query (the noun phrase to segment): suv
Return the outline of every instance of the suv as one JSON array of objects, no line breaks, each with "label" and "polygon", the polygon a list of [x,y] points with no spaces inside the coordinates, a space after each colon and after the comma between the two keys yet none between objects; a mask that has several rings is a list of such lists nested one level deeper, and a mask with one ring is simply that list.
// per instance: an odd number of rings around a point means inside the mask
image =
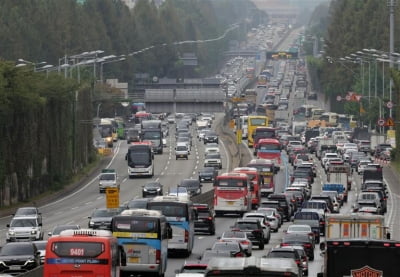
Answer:
[{"label": "suv", "polygon": [[204,167],[215,167],[219,169],[222,169],[221,155],[217,153],[212,153],[214,154],[209,154],[205,156],[204,165]]},{"label": "suv", "polygon": [[284,215],[288,222],[293,214],[293,207],[291,203],[289,203],[285,194],[271,194],[269,195],[268,196],[268,200],[272,200],[279,201],[280,204],[283,210]]},{"label": "suv", "polygon": [[42,216],[37,207],[20,207],[22,208],[18,208],[15,214],[13,214],[14,218],[19,217],[37,217],[39,223],[42,223]]},{"label": "suv", "polygon": [[182,179],[179,186],[182,187],[186,187],[190,197],[198,195],[202,193],[202,185],[198,179]]},{"label": "suv", "polygon": [[8,230],[6,234],[6,241],[8,242],[32,240],[43,240],[43,235],[42,222],[39,223],[38,217],[34,216],[29,216],[24,217],[15,217],[11,220],[10,224],[7,224]]},{"label": "suv", "polygon": [[176,160],[178,160],[178,158],[186,158],[184,159],[188,160],[189,151],[189,147],[186,143],[182,142],[177,143],[177,144],[175,148],[175,152]]},{"label": "suv", "polygon": [[115,188],[120,188],[120,186],[121,185],[117,184],[117,174],[115,169],[103,169],[99,177],[99,191],[100,193],[104,193],[108,187]]},{"label": "suv", "polygon": [[206,133],[205,133],[203,141],[204,141],[204,144],[211,143],[218,143],[219,141],[218,136],[215,132],[210,130]]},{"label": "suv", "polygon": [[232,229],[232,231],[242,231],[247,233],[248,237],[254,245],[258,245],[260,250],[264,250],[264,234],[260,221],[257,219],[238,219]]},{"label": "suv", "polygon": [[0,273],[9,273],[13,275],[20,275],[25,272],[29,271],[39,266],[40,266],[40,253],[35,245],[31,242],[13,242],[5,244],[1,249],[0,254]]},{"label": "suv", "polygon": [[381,152],[385,150],[387,148],[392,148],[391,144],[378,144],[375,149],[374,153],[373,153],[375,157],[379,157]]},{"label": "suv", "polygon": [[299,269],[303,270],[301,258],[297,250],[292,247],[287,247],[281,248],[283,247],[278,247],[270,250],[266,256],[268,258],[292,258],[296,263],[298,265]]},{"label": "suv", "polygon": [[202,232],[206,231],[207,232],[211,235],[215,235],[215,216],[213,211],[209,208],[208,204],[195,204],[197,203],[193,204],[195,211],[196,218],[194,224],[194,228],[195,232]]},{"label": "suv", "polygon": [[212,167],[205,167],[201,169],[200,169],[198,174],[199,176],[199,181],[202,182],[212,182],[214,183],[218,174],[218,170],[216,168]]}]

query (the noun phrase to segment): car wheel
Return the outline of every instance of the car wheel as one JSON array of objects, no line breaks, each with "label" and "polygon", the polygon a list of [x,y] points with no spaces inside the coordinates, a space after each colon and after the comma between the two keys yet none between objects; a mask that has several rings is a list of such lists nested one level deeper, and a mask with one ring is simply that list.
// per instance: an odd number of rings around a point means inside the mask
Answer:
[{"label": "car wheel", "polygon": [[314,260],[314,255],[313,255],[309,257],[309,260],[312,261]]},{"label": "car wheel", "polygon": [[259,249],[262,250],[264,249],[264,242],[262,241],[260,241],[259,245]]}]

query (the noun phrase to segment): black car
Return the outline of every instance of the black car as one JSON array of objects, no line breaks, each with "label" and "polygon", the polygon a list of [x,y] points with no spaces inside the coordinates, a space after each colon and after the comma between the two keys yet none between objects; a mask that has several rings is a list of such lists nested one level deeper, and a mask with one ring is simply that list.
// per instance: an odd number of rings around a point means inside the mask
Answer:
[{"label": "black car", "polygon": [[216,178],[218,175],[218,170],[214,167],[203,167],[205,168],[200,169],[198,174],[199,176],[199,181],[202,182],[215,182]]},{"label": "black car", "polygon": [[291,246],[298,245],[303,246],[304,249],[310,261],[314,260],[314,245],[312,240],[308,234],[298,233],[289,233],[285,234],[282,240],[281,246]]},{"label": "black car", "polygon": [[128,144],[131,144],[133,142],[139,142],[140,140],[140,130],[136,128],[129,128],[126,132],[126,139]]},{"label": "black car", "polygon": [[292,215],[294,210],[292,204],[290,203],[289,202],[286,195],[282,193],[283,194],[269,194],[267,198],[268,200],[279,201],[280,204],[283,210],[284,215],[287,220],[288,221],[289,221]]},{"label": "black car", "polygon": [[265,242],[263,229],[259,220],[257,219],[253,219],[247,218],[249,219],[241,219],[237,220],[235,224],[232,228],[232,231],[242,231],[247,233],[249,239],[252,241],[253,245],[258,245],[260,250],[264,250],[264,240]]},{"label": "black car", "polygon": [[147,205],[151,198],[137,198],[129,201],[127,205],[128,207],[128,209],[147,209]]},{"label": "black car", "polygon": [[0,255],[0,273],[20,274],[32,270],[40,265],[40,253],[37,248],[36,245],[31,242],[11,242],[6,244],[1,248]]},{"label": "black car", "polygon": [[118,214],[118,210],[109,209],[105,208],[96,208],[91,215],[91,216],[88,217],[89,219],[88,227],[92,229],[100,229],[111,230],[111,223],[113,216],[117,215]]},{"label": "black car", "polygon": [[151,197],[163,195],[163,186],[161,183],[157,182],[149,182],[142,186],[142,196],[143,198],[147,197]]},{"label": "black car", "polygon": [[208,204],[193,204],[193,206],[195,210],[195,217],[194,228],[195,232],[206,232],[210,234],[210,235],[214,235],[215,233],[215,216],[213,211],[209,208]]},{"label": "black car", "polygon": [[219,142],[218,135],[217,136],[216,132],[212,131],[207,131],[209,132],[205,133],[204,140],[203,138],[204,144],[211,143],[217,143]]},{"label": "black car", "polygon": [[180,183],[179,187],[185,187],[187,190],[190,196],[194,196],[198,195],[202,193],[202,185],[198,179],[183,179]]}]

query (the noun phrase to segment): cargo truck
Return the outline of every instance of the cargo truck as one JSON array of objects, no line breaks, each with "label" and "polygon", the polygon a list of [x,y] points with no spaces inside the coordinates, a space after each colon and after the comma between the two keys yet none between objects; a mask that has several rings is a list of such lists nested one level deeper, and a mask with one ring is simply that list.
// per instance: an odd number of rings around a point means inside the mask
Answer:
[{"label": "cargo truck", "polygon": [[324,262],[323,271],[317,274],[318,277],[369,276],[377,277],[388,276],[392,277],[397,276],[400,271],[400,242],[391,240],[384,223],[384,217],[380,215],[370,215],[350,214],[348,215],[328,215],[326,219],[326,241],[320,244],[320,249],[324,256]]},{"label": "cargo truck", "polygon": [[328,166],[327,175],[327,182],[330,183],[340,184],[344,185],[347,189],[349,191],[351,190],[352,182],[352,172],[350,167],[347,163],[342,165],[330,165]]}]

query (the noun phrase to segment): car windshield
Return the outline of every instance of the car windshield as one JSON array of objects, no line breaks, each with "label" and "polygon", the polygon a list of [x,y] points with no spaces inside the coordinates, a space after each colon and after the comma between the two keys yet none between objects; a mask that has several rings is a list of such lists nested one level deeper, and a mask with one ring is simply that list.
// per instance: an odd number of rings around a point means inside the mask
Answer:
[{"label": "car windshield", "polygon": [[11,222],[10,227],[37,227],[38,225],[36,219],[13,219]]},{"label": "car windshield", "polygon": [[287,231],[290,232],[311,232],[311,227],[307,226],[293,225],[291,226],[289,226]]},{"label": "car windshield", "polygon": [[236,243],[215,243],[212,248],[212,250],[217,251],[240,251],[240,248],[238,244]]},{"label": "car windshield", "polygon": [[29,255],[33,255],[33,249],[32,244],[24,243],[13,243],[11,244],[6,244],[2,247],[0,252],[0,256],[10,256]]},{"label": "car windshield", "polygon": [[115,180],[115,174],[101,174],[100,179],[101,180],[105,180],[110,181]]},{"label": "car windshield", "polygon": [[19,208],[15,214],[15,216],[20,216],[33,215],[37,215],[37,211],[36,208]]},{"label": "car windshield", "polygon": [[209,154],[204,158],[209,159],[220,159],[220,154],[214,153],[210,154]]},{"label": "car windshield", "polygon": [[99,209],[93,212],[92,217],[111,217],[117,214],[116,213],[115,211]]},{"label": "car windshield", "polygon": [[76,225],[66,225],[64,226],[57,226],[53,229],[52,234],[53,235],[57,235],[61,233],[62,231],[67,230],[76,230],[80,228]]}]

